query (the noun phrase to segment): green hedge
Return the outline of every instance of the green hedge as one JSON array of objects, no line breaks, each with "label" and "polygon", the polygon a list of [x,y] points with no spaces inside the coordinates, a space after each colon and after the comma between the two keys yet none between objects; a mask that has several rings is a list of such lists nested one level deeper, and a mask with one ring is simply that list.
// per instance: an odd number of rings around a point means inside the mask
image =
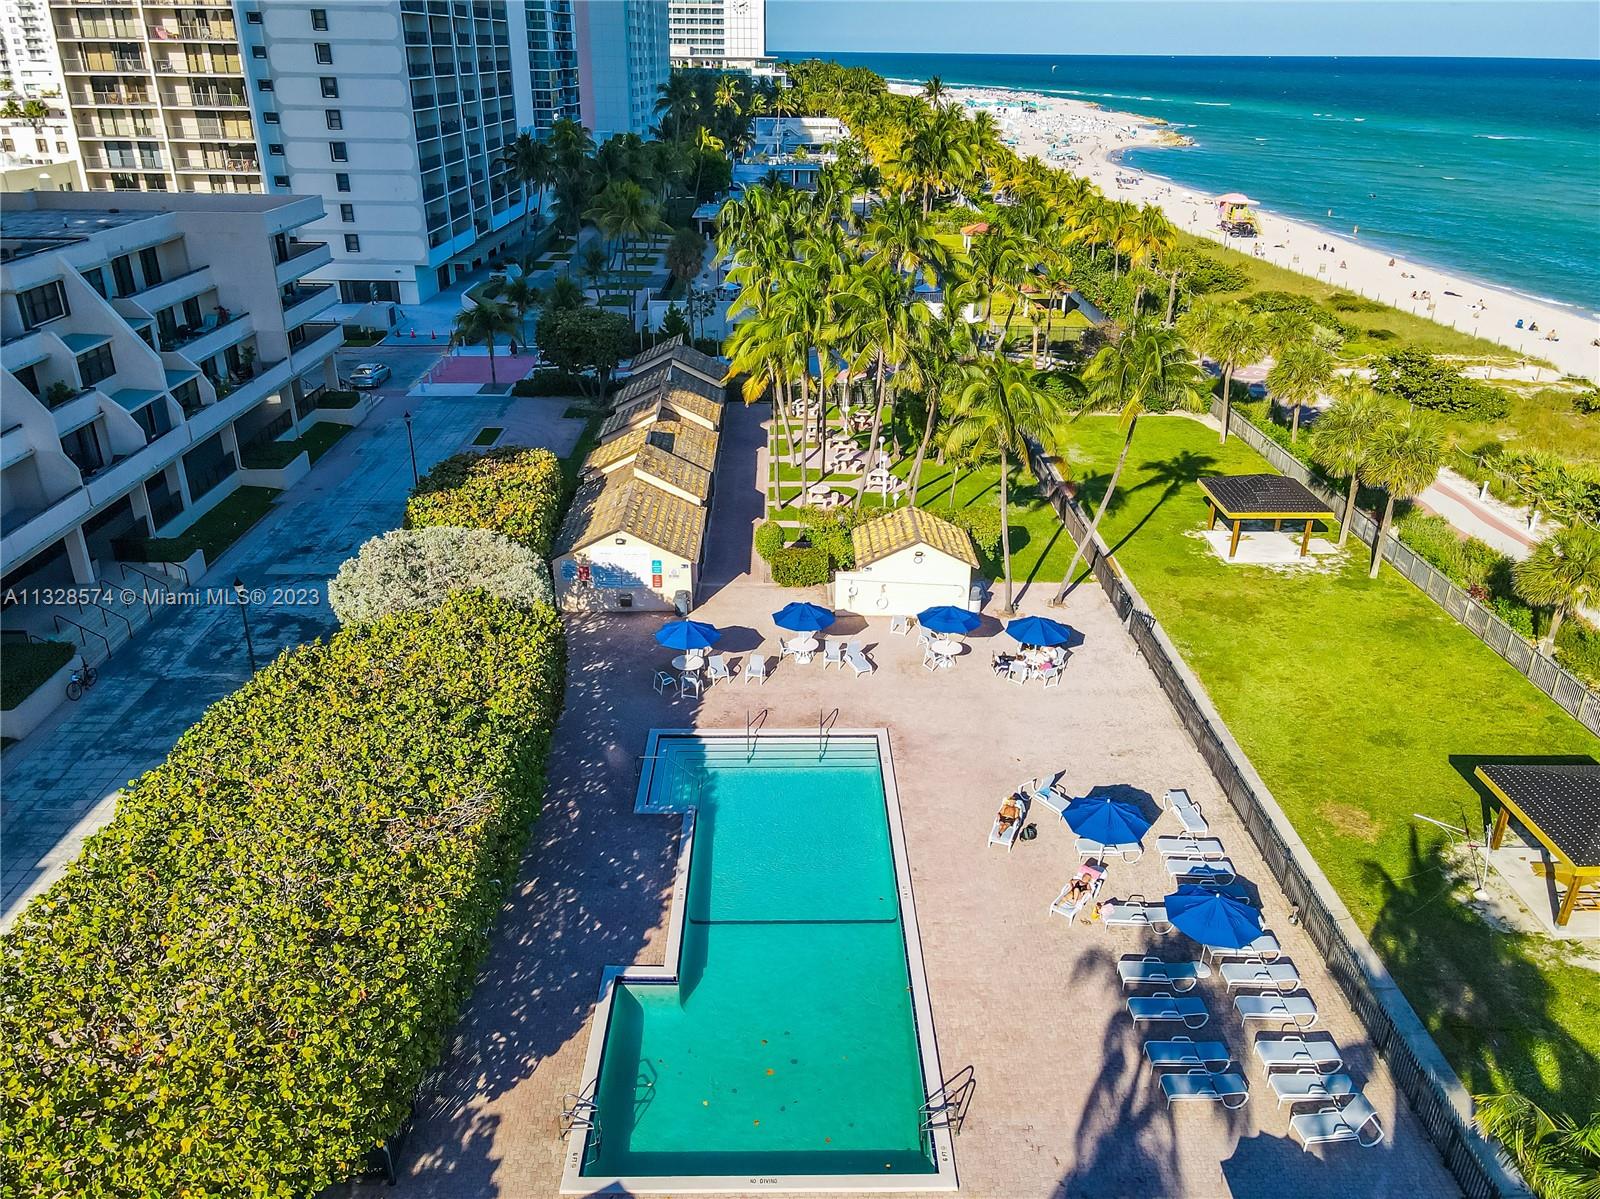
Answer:
[{"label": "green hedge", "polygon": [[770,561],[774,555],[782,551],[785,543],[785,535],[783,527],[776,522],[768,520],[762,523],[756,530],[754,536],[754,546],[757,553],[763,560]]},{"label": "green hedge", "polygon": [[998,505],[980,504],[959,509],[948,515],[951,522],[967,531],[983,557],[993,559],[999,554],[1001,538],[1001,523]]},{"label": "green hedge", "polygon": [[828,553],[822,548],[814,547],[794,547],[778,550],[768,561],[772,582],[780,586],[791,587],[802,587],[828,583],[831,573]]},{"label": "green hedge", "polygon": [[462,453],[443,460],[424,476],[407,504],[406,527],[443,526],[490,529],[522,543],[540,557],[547,557],[558,526],[565,494],[565,483],[560,460],[549,450],[508,445],[481,453]]},{"label": "green hedge", "polygon": [[316,406],[327,409],[352,409],[360,403],[361,396],[359,392],[352,390],[328,390],[318,394]]},{"label": "green hedge", "polygon": [[589,388],[581,376],[558,370],[539,370],[526,379],[519,380],[512,385],[512,395],[516,397],[573,396],[587,395]]},{"label": "green hedge", "polygon": [[0,673],[0,709],[13,710],[42,685],[75,655],[76,649],[69,644],[53,641],[31,642],[7,640],[3,651],[4,669]]},{"label": "green hedge", "polygon": [[236,693],[214,704],[158,767],[132,784],[111,822],[0,943],[0,1071],[8,1109],[0,1160],[18,1195],[168,1199],[176,1195],[304,1197],[347,1175],[406,1118],[414,1090],[437,1059],[474,975],[544,789],[543,766],[563,694],[564,646],[559,620],[549,608],[525,611],[476,592],[454,594],[435,612],[399,614],[282,655]]}]

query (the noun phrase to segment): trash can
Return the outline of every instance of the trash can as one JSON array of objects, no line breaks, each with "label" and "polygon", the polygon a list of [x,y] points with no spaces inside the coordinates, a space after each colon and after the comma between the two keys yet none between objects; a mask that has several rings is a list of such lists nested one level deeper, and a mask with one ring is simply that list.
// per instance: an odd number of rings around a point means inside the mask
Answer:
[{"label": "trash can", "polygon": [[687,618],[691,607],[691,600],[690,593],[685,589],[674,592],[673,605],[676,615],[680,618]]}]

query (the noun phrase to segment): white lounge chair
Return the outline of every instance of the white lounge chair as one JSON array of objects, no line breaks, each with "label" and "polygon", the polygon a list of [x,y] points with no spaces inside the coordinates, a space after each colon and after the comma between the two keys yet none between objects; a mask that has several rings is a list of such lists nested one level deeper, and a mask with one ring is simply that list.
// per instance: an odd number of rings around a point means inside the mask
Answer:
[{"label": "white lounge chair", "polygon": [[1376,1111],[1365,1097],[1358,1094],[1350,1099],[1344,1106],[1330,1105],[1313,1112],[1297,1114],[1290,1121],[1291,1134],[1299,1138],[1303,1148],[1308,1150],[1312,1145],[1345,1142],[1354,1142],[1365,1148],[1375,1147],[1384,1140],[1384,1131]]},{"label": "white lounge chair", "polygon": [[1238,877],[1230,860],[1226,858],[1211,859],[1187,857],[1169,857],[1163,860],[1167,873],[1176,881],[1180,880],[1203,885],[1214,883],[1224,884],[1232,882]]},{"label": "white lounge chair", "polygon": [[720,653],[711,656],[708,660],[706,674],[706,681],[710,683],[731,678],[731,669],[725,654]]},{"label": "white lounge chair", "polygon": [[676,692],[678,685],[677,677],[665,671],[657,670],[654,676],[654,689],[657,694],[663,694],[669,688]]},{"label": "white lounge chair", "polygon": [[1036,669],[1036,677],[1040,678],[1044,689],[1059,686],[1063,673],[1062,668],[1052,663],[1046,663]]},{"label": "white lounge chair", "polygon": [[1026,820],[1027,806],[1025,798],[1017,797],[1018,817],[1002,828],[1002,816],[997,811],[988,840],[988,846],[1000,845],[1009,850],[1013,849],[1021,829]]},{"label": "white lounge chair", "polygon": [[758,681],[764,685],[768,675],[767,658],[760,654],[752,654],[747,661],[743,674],[744,679],[747,684],[754,681]]},{"label": "white lounge chair", "polygon": [[909,634],[910,628],[910,618],[906,616],[896,616],[891,618],[890,635],[905,636]]},{"label": "white lounge chair", "polygon": [[1104,904],[1101,909],[1101,922],[1105,927],[1120,926],[1145,926],[1157,932],[1170,931],[1171,927],[1164,904],[1131,901]]},{"label": "white lounge chair", "polygon": [[1054,780],[1030,779],[1020,790],[1029,796],[1030,800],[1038,803],[1054,812],[1059,816],[1071,801],[1071,797]]},{"label": "white lounge chair", "polygon": [[1197,1101],[1218,1102],[1230,1110],[1241,1108],[1248,1102],[1248,1084],[1242,1075],[1231,1073],[1212,1073],[1204,1068],[1180,1073],[1167,1073],[1160,1076],[1160,1084],[1169,1104],[1181,1101]]},{"label": "white lounge chair", "polygon": [[1192,836],[1204,836],[1210,831],[1199,804],[1191,798],[1185,789],[1170,789],[1164,795],[1164,805],[1172,810],[1179,820],[1186,832]]},{"label": "white lounge chair", "polygon": [[1079,857],[1085,859],[1094,858],[1103,860],[1110,857],[1115,857],[1127,862],[1136,862],[1142,857],[1143,851],[1142,845],[1136,842],[1113,844],[1108,845],[1081,836],[1076,839],[1076,851]]},{"label": "white lounge chair", "polygon": [[1145,1041],[1144,1053],[1152,1067],[1206,1068],[1214,1063],[1225,1067],[1233,1058],[1226,1044],[1220,1041],[1196,1041],[1181,1036],[1169,1039]]},{"label": "white lounge chair", "polygon": [[1264,932],[1246,946],[1235,948],[1206,947],[1205,954],[1208,960],[1215,961],[1226,959],[1257,958],[1275,961],[1282,953],[1281,946],[1275,937],[1269,932]]},{"label": "white lounge chair", "polygon": [[919,625],[917,630],[919,643],[925,647],[929,645],[933,640],[935,635],[927,628]]},{"label": "white lounge chair", "polygon": [[1197,1029],[1209,1023],[1209,1013],[1200,997],[1186,995],[1180,996],[1169,993],[1158,993],[1150,996],[1134,996],[1127,999],[1126,1004],[1130,1015],[1136,1024],[1151,1022],[1182,1022],[1186,1028]]},{"label": "white lounge chair", "polygon": [[1197,986],[1199,980],[1211,976],[1210,967],[1203,962],[1191,961],[1167,962],[1153,956],[1125,958],[1118,962],[1118,971],[1124,988],[1151,985],[1170,986],[1175,992],[1184,993],[1191,991]]},{"label": "white lounge chair", "polygon": [[1072,924],[1078,915],[1092,904],[1098,895],[1104,882],[1104,876],[1097,872],[1093,874],[1087,890],[1076,901],[1068,899],[1074,883],[1085,871],[1081,867],[1079,872],[1063,887],[1049,908],[1049,913],[1065,917]]},{"label": "white lounge chair", "polygon": [[1007,681],[1019,685],[1025,685],[1029,679],[1031,672],[1027,664],[1019,659],[1015,659],[1011,662],[1006,674]]},{"label": "white lounge chair", "polygon": [[1340,1074],[1325,1075],[1311,1068],[1269,1075],[1269,1082],[1280,1105],[1306,1102],[1337,1103],[1358,1093],[1356,1086],[1348,1075]]},{"label": "white lounge chair", "polygon": [[1315,1036],[1257,1037],[1254,1043],[1255,1054],[1267,1072],[1280,1068],[1300,1069],[1310,1067],[1326,1074],[1336,1073],[1345,1065],[1341,1053],[1331,1036],[1320,1034]]},{"label": "white lounge chair", "polygon": [[1234,1006],[1244,1022],[1261,1021],[1293,1024],[1296,1028],[1307,1029],[1315,1026],[1319,1017],[1314,1001],[1307,995],[1285,995],[1275,993],[1243,994],[1235,996]]},{"label": "white lounge chair", "polygon": [[1263,987],[1284,991],[1298,988],[1300,980],[1297,969],[1292,962],[1285,960],[1269,963],[1258,960],[1222,963],[1220,974],[1228,989]]},{"label": "white lounge chair", "polygon": [[846,652],[845,661],[858,677],[864,674],[870,675],[873,671],[873,667],[864,654],[851,648]]},{"label": "white lounge chair", "polygon": [[838,665],[842,667],[844,650],[843,642],[838,639],[830,639],[824,642],[823,661],[823,669],[830,665]]},{"label": "white lounge chair", "polygon": [[1199,838],[1187,836],[1162,836],[1157,838],[1157,850],[1164,857],[1184,857],[1206,859],[1227,857],[1220,838]]}]

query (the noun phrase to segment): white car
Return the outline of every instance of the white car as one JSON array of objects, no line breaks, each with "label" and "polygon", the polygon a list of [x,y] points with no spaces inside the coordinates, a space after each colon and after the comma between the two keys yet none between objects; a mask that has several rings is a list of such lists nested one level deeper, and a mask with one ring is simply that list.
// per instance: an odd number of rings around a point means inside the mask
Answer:
[{"label": "white car", "polygon": [[388,366],[380,363],[365,363],[357,366],[351,373],[349,377],[350,386],[356,389],[366,389],[375,388],[391,377],[392,372]]}]

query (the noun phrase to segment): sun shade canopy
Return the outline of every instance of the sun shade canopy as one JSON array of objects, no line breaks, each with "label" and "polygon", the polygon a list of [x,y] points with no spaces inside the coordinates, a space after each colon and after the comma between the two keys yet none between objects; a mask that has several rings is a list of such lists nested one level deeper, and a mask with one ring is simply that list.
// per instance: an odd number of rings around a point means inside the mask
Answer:
[{"label": "sun shade canopy", "polygon": [[1199,485],[1217,511],[1229,519],[1312,519],[1333,517],[1331,509],[1303,484],[1291,478],[1274,474],[1206,477],[1199,480]]},{"label": "sun shade canopy", "polygon": [[1511,815],[1515,815],[1559,863],[1555,877],[1568,885],[1555,923],[1566,925],[1582,889],[1600,882],[1600,763],[1572,764],[1485,764],[1474,771],[1502,805],[1491,836],[1491,847],[1498,849]]}]

